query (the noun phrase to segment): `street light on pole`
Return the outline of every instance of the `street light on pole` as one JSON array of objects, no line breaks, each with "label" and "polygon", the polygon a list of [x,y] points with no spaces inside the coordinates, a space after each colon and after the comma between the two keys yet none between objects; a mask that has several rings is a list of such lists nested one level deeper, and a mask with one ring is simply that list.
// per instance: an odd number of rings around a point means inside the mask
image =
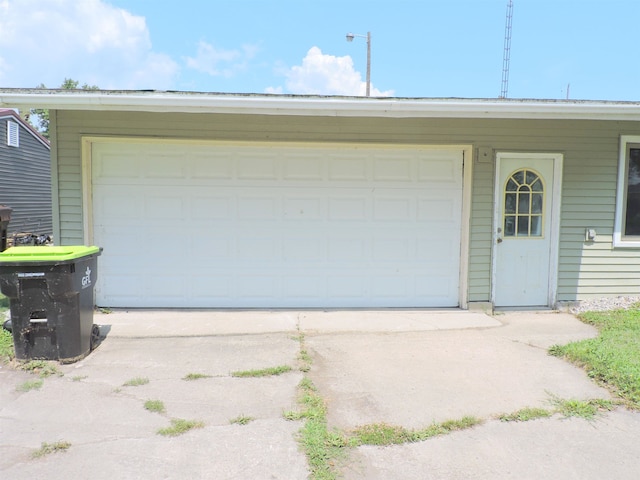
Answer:
[{"label": "street light on pole", "polygon": [[368,34],[364,35],[349,33],[345,36],[348,42],[352,42],[355,37],[366,38],[367,46],[367,60],[366,83],[366,96],[369,97],[370,95],[370,87],[371,83],[370,81],[371,59],[371,32],[366,32]]}]

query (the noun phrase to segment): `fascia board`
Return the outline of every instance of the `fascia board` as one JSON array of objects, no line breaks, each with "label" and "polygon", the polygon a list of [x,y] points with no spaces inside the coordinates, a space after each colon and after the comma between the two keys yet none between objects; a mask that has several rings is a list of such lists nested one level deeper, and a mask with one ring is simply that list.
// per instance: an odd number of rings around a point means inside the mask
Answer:
[{"label": "fascia board", "polygon": [[134,111],[172,113],[214,113],[315,116],[411,118],[473,118],[617,120],[640,121],[640,103],[571,101],[493,100],[369,98],[242,95],[182,94],[178,93],[61,93],[17,93],[0,91],[0,105],[12,108],[29,107],[63,110]]}]

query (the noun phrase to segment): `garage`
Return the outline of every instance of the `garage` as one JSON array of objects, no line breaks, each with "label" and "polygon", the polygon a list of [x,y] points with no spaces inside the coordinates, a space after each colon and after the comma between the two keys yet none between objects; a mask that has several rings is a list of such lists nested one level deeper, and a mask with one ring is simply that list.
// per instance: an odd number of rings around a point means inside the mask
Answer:
[{"label": "garage", "polygon": [[463,208],[463,147],[265,142],[199,142],[150,139],[93,139],[89,142],[85,159],[86,228],[93,243],[104,248],[96,290],[96,305],[108,307],[252,308],[451,307],[460,305],[460,269]]}]

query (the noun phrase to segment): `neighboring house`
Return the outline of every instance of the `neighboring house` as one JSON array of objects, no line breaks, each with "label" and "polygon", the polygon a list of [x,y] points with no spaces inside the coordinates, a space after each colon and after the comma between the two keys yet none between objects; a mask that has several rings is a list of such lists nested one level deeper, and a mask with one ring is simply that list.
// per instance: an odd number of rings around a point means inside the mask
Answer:
[{"label": "neighboring house", "polygon": [[0,108],[0,204],[12,207],[11,219],[7,231],[9,239],[16,233],[30,233],[36,235],[52,235],[53,229],[52,220],[51,173],[50,148],[49,141],[41,135],[13,110]]},{"label": "neighboring house", "polygon": [[80,92],[2,89],[0,106],[50,108],[54,203],[54,235],[60,244],[95,244],[104,248],[95,292],[97,305],[116,307],[344,308],[349,307],[546,307],[592,297],[640,294],[640,103],[568,101],[361,98],[125,91]]}]

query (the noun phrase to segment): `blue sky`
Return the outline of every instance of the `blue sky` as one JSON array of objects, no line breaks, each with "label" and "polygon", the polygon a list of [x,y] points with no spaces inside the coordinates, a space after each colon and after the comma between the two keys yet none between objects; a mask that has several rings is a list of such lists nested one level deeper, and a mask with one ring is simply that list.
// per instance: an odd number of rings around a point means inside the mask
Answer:
[{"label": "blue sky", "polygon": [[[256,93],[363,95],[366,69],[366,40],[360,37],[348,44],[344,35],[349,32],[372,35],[372,94],[377,96],[495,98],[500,95],[507,0],[397,0],[391,1],[327,0],[0,0],[0,87],[60,86],[65,77],[111,89],[145,89]],[[640,0],[514,0],[508,97],[554,99],[569,97],[573,99],[640,101],[640,64],[638,60]]]}]

